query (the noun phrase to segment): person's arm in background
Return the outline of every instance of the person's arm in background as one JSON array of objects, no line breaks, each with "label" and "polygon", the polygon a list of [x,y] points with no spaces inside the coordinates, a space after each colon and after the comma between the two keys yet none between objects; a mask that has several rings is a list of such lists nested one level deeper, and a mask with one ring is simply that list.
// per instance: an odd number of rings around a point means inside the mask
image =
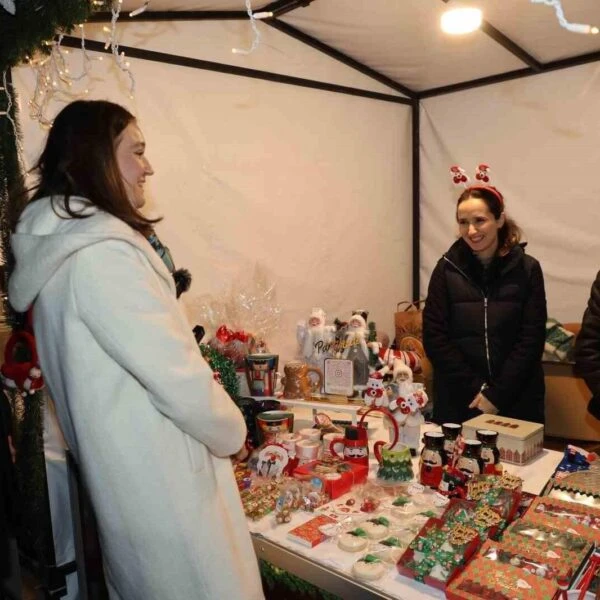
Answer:
[{"label": "person's arm in background", "polygon": [[461,351],[449,337],[449,305],[443,261],[439,261],[435,268],[430,280],[423,316],[423,338],[425,353],[427,357],[432,363],[434,371],[438,371],[443,374],[446,383],[458,389],[468,390],[470,398],[474,398],[485,381],[470,367]]},{"label": "person's arm in background", "polygon": [[529,285],[530,291],[523,307],[521,327],[517,340],[505,362],[500,373],[495,375],[492,385],[483,392],[485,398],[502,413],[519,396],[518,390],[527,383],[533,366],[541,361],[544,348],[547,316],[546,299],[543,275],[539,262],[535,261],[531,268]]},{"label": "person's arm in background", "polygon": [[600,271],[592,286],[589,300],[583,316],[581,328],[576,340],[575,353],[575,374],[583,378],[586,384],[592,393],[592,397],[588,405],[589,412],[595,417],[600,419]]},{"label": "person's arm in background", "polygon": [[223,457],[236,453],[245,442],[246,426],[241,412],[219,383],[214,380],[213,373],[201,354],[189,327],[185,324],[175,297],[166,292],[158,274],[149,267],[147,258],[134,246],[126,242],[112,240],[93,245],[76,253],[71,285],[80,317],[98,343],[111,358],[140,382],[147,389],[149,401],[180,429],[207,446],[214,455]]}]

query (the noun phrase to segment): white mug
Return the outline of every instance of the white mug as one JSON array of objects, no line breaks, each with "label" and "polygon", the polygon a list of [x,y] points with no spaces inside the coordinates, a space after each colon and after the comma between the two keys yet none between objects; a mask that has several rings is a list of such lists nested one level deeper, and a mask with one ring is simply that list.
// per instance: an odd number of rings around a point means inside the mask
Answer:
[{"label": "white mug", "polygon": [[321,433],[320,429],[310,428],[304,428],[299,431],[300,436],[304,439],[320,442],[321,437]]},{"label": "white mug", "polygon": [[282,444],[290,454],[296,453],[296,444],[303,439],[299,434],[290,432],[282,435],[280,440]]},{"label": "white mug", "polygon": [[322,456],[331,456],[330,445],[333,440],[340,437],[339,433],[330,432],[323,435],[322,446]]},{"label": "white mug", "polygon": [[320,442],[312,440],[306,439],[302,439],[296,443],[296,455],[299,460],[299,464],[303,464],[312,461],[317,460],[319,452],[321,446]]}]

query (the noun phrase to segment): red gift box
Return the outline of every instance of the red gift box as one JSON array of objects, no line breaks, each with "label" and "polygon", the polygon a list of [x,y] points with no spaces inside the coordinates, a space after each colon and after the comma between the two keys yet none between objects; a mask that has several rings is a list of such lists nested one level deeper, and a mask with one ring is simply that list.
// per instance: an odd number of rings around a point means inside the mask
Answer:
[{"label": "red gift box", "polygon": [[329,495],[331,499],[335,499],[349,492],[353,485],[359,484],[366,481],[368,473],[368,466],[355,463],[346,462],[340,463],[337,467],[335,472],[319,472],[314,469],[319,465],[324,464],[319,461],[314,461],[303,464],[294,470],[294,477],[301,479],[311,477],[318,477],[324,482],[325,492]]},{"label": "red gift box", "polygon": [[[475,554],[480,544],[479,538],[476,534],[474,537],[460,547],[457,546],[457,553],[460,553],[463,558],[462,564],[455,566],[449,573],[447,579],[443,581],[429,575],[425,575],[423,581],[426,584],[441,590],[444,590],[449,582],[462,572],[470,558]],[[399,573],[409,578],[416,579],[417,575],[414,569],[413,563],[414,557],[414,550],[409,546],[404,552],[400,558],[396,566]],[[443,529],[445,523],[440,519],[430,518],[423,526],[415,538],[416,541],[419,537],[426,537],[430,529]]]}]

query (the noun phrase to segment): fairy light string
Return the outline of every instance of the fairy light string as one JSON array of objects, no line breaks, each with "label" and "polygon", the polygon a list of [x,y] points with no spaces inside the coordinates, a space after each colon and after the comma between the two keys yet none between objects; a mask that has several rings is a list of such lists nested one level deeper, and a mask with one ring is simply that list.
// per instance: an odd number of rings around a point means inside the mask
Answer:
[{"label": "fairy light string", "polygon": [[582,34],[598,34],[600,30],[597,26],[593,26],[588,24],[573,23],[568,21],[565,15],[561,0],[531,0],[532,3],[537,4],[543,4],[554,8],[558,22],[565,29],[572,32]]}]

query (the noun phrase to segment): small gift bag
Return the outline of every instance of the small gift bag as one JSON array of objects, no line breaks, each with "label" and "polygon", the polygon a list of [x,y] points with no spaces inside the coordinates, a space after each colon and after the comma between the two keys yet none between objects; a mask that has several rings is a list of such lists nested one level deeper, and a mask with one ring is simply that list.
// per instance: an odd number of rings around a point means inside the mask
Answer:
[{"label": "small gift bag", "polygon": [[396,343],[399,343],[402,338],[407,336],[416,338],[422,340],[422,308],[426,300],[424,299],[413,301],[402,301],[397,304],[397,309],[394,316],[395,325]]}]

